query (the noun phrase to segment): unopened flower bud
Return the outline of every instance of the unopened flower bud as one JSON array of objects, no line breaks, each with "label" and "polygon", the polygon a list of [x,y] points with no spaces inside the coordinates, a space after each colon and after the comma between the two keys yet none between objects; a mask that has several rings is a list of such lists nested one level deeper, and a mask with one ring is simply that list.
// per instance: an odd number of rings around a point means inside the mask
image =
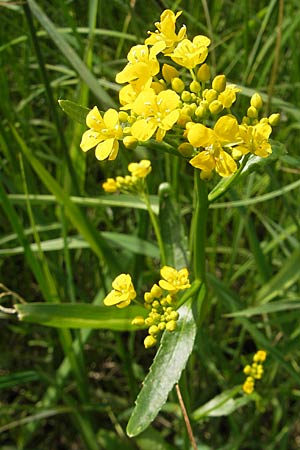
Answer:
[{"label": "unopened flower bud", "polygon": [[171,332],[175,330],[177,325],[176,321],[172,320],[171,320],[167,322],[166,325],[166,330],[170,331]]},{"label": "unopened flower bud", "polygon": [[280,119],[280,115],[279,113],[275,113],[269,116],[269,123],[271,126],[275,126],[279,123]]},{"label": "unopened flower bud", "polygon": [[174,67],[168,64],[164,64],[162,68],[162,74],[165,80],[169,83],[170,83],[173,78],[178,77],[179,74],[177,69]]},{"label": "unopened flower bud", "polygon": [[132,136],[125,136],[123,139],[123,143],[125,147],[131,150],[133,150],[137,147],[138,141],[137,139]]},{"label": "unopened flower bud", "polygon": [[183,90],[184,91],[185,86],[184,82],[180,78],[176,77],[172,79],[171,83],[172,89],[176,92],[180,94]]},{"label": "unopened flower bud", "polygon": [[261,97],[258,93],[254,93],[251,98],[250,103],[250,105],[257,109],[258,110],[262,108],[263,102]]},{"label": "unopened flower bud", "polygon": [[191,82],[189,88],[190,86],[190,90],[192,93],[196,93],[196,94],[200,92],[201,88],[201,86],[199,82],[194,80],[194,81]]},{"label": "unopened flower bud", "polygon": [[118,114],[120,122],[127,122],[128,120],[128,113],[125,111],[119,111]]},{"label": "unopened flower bud", "polygon": [[216,114],[220,113],[223,109],[223,107],[222,103],[218,100],[215,100],[209,104],[209,109],[212,114]]},{"label": "unopened flower bud", "polygon": [[190,157],[193,153],[194,149],[192,145],[186,142],[179,145],[178,150],[184,157]]},{"label": "unopened flower bud", "polygon": [[181,98],[183,102],[190,102],[191,98],[191,93],[188,91],[183,91],[181,95]]},{"label": "unopened flower bud", "polygon": [[133,324],[131,325],[142,326],[145,324],[145,320],[142,316],[138,316],[134,318],[131,323]]},{"label": "unopened flower bud", "polygon": [[197,72],[197,79],[201,82],[205,82],[209,80],[210,78],[210,71],[209,67],[206,63],[201,65]]},{"label": "unopened flower bud", "polygon": [[252,119],[254,119],[258,117],[258,113],[257,109],[253,106],[250,106],[247,110],[247,116]]},{"label": "unopened flower bud", "polygon": [[212,89],[208,89],[205,94],[205,98],[208,102],[209,103],[210,103],[215,100],[216,100],[218,96],[218,92],[216,90]]},{"label": "unopened flower bud", "polygon": [[152,325],[149,329],[148,331],[150,335],[155,336],[159,333],[159,329],[157,325]]},{"label": "unopened flower bud", "polygon": [[207,108],[202,105],[199,105],[196,110],[195,113],[196,117],[202,119],[200,118],[204,118],[207,112]]},{"label": "unopened flower bud", "polygon": [[150,348],[156,345],[157,341],[157,339],[155,339],[152,335],[148,335],[144,340],[144,345],[146,349],[149,348]]},{"label": "unopened flower bud", "polygon": [[212,88],[218,92],[220,93],[224,91],[226,86],[226,79],[225,75],[222,74],[215,77],[212,82]]}]

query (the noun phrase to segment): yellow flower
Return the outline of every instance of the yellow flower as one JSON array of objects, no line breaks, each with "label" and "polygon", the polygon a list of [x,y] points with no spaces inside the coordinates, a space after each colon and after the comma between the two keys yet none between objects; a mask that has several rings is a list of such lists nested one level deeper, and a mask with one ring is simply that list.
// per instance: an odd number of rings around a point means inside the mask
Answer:
[{"label": "yellow flower", "polygon": [[205,60],[207,56],[208,52],[207,48],[210,44],[210,39],[203,35],[199,35],[194,37],[193,41],[186,39],[182,40],[176,47],[173,52],[169,55],[174,62],[189,69],[194,69],[198,64],[202,64]]},{"label": "yellow flower", "polygon": [[186,289],[190,287],[188,276],[189,276],[188,269],[184,268],[178,271],[176,269],[169,266],[165,266],[161,269],[160,273],[163,279],[159,281],[159,286],[163,289],[169,291],[171,295],[174,295],[180,290]]},{"label": "yellow flower", "polygon": [[251,127],[245,124],[239,126],[240,130],[239,130],[243,143],[237,146],[236,150],[241,152],[242,154],[246,154],[250,152],[260,157],[264,158],[268,156],[272,153],[272,149],[270,144],[268,140],[272,130],[271,126],[267,123],[259,123]]},{"label": "yellow flower", "polygon": [[165,42],[165,48],[163,52],[167,54],[171,52],[178,41],[179,42],[186,37],[186,27],[182,26],[177,35],[175,31],[176,21],[178,17],[182,14],[182,11],[175,13],[168,9],[161,14],[160,18],[161,22],[156,22],[155,25],[158,29],[154,32],[149,32],[150,36],[145,40],[145,44],[149,45],[153,45],[158,42]]},{"label": "yellow flower", "polygon": [[229,146],[235,144],[240,141],[239,132],[239,127],[236,119],[228,115],[220,118],[216,123],[213,130],[201,124],[193,124],[188,130],[187,135],[189,142],[195,147],[204,148],[196,156],[189,161],[191,165],[203,171],[208,175],[215,169],[220,176],[225,177],[232,175],[237,170],[237,166],[234,160],[223,148],[223,146]]},{"label": "yellow flower", "polygon": [[141,178],[145,178],[151,171],[152,169],[151,165],[151,161],[147,160],[142,160],[138,163],[134,162],[129,164],[128,167],[129,172],[131,172],[133,177]]},{"label": "yellow flower", "polygon": [[116,305],[117,307],[122,308],[128,306],[132,300],[136,297],[136,293],[132,282],[130,274],[119,274],[112,283],[113,290],[105,297],[104,302],[105,305],[108,306]]},{"label": "yellow flower", "polygon": [[102,185],[103,188],[105,192],[109,193],[113,193],[117,191],[118,190],[118,186],[114,178],[108,178]]},{"label": "yellow flower", "polygon": [[218,99],[220,101],[224,108],[231,108],[232,104],[236,101],[236,93],[240,91],[241,90],[237,88],[233,85],[230,85],[226,87],[224,91],[219,94]]},{"label": "yellow flower", "polygon": [[83,151],[87,151],[96,146],[95,154],[97,159],[102,160],[107,158],[110,160],[114,160],[118,154],[119,144],[118,139],[122,139],[123,135],[122,129],[119,122],[119,116],[117,111],[113,109],[109,109],[103,114],[103,119],[97,107],[96,106],[87,114],[86,123],[90,129],[83,133],[83,134],[80,146]]},{"label": "yellow flower", "polygon": [[138,93],[143,87],[150,87],[152,81],[152,77],[156,75],[159,72],[160,68],[156,55],[164,49],[165,45],[163,42],[158,42],[149,49],[147,45],[137,45],[131,48],[127,56],[128,62],[124,69],[116,75],[116,82],[121,84],[123,83],[136,81],[134,89]]},{"label": "yellow flower", "polygon": [[255,362],[258,362],[263,363],[266,359],[267,354],[266,351],[262,350],[260,350],[256,352],[253,358],[254,363]]},{"label": "yellow flower", "polygon": [[180,98],[173,90],[167,90],[163,91],[156,95],[153,89],[149,89],[143,91],[140,93],[132,106],[132,110],[138,115],[136,122],[131,126],[131,135],[140,141],[146,141],[152,137],[156,131],[156,140],[160,141],[164,138],[166,131],[171,129],[179,117],[179,110],[177,109]]}]

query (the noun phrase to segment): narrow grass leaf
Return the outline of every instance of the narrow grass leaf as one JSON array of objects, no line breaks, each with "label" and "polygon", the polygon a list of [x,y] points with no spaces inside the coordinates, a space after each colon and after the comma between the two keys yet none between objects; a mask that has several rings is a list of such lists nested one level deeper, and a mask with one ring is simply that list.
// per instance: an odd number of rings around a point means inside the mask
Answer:
[{"label": "narrow grass leaf", "polygon": [[65,39],[48,17],[34,0],[28,0],[28,4],[33,14],[47,32],[55,44],[62,53],[91,90],[104,105],[109,106],[114,106],[114,103],[112,99],[100,85],[98,81],[89,70],[74,50]]},{"label": "narrow grass leaf", "polygon": [[13,387],[18,385],[36,381],[40,379],[40,378],[39,374],[35,371],[31,370],[30,370],[25,371],[12,373],[8,375],[4,375],[0,377],[0,389],[12,388]]},{"label": "narrow grass leaf", "polygon": [[14,134],[18,142],[23,153],[42,182],[55,196],[58,202],[62,203],[65,208],[65,212],[74,225],[89,244],[91,248],[98,256],[102,261],[104,257],[106,265],[115,273],[119,272],[119,264],[106,241],[87,218],[82,213],[80,209],[71,201],[69,196],[64,190],[44,167],[38,159],[34,156],[25,143],[18,134],[16,130],[12,128]]},{"label": "narrow grass leaf", "polygon": [[29,303],[25,304],[18,304],[14,305],[19,320],[58,328],[79,328],[106,329],[118,331],[123,331],[136,330],[136,327],[131,324],[132,319],[137,316],[146,316],[146,310],[141,306],[134,306],[122,309],[111,308],[97,305],[76,303],[77,304],[60,304]]},{"label": "narrow grass leaf", "polygon": [[249,308],[239,311],[225,315],[225,317],[251,317],[257,315],[270,314],[282,311],[288,311],[296,309],[300,309],[300,302],[288,302],[290,303],[276,301],[276,302],[266,304],[255,307]]}]

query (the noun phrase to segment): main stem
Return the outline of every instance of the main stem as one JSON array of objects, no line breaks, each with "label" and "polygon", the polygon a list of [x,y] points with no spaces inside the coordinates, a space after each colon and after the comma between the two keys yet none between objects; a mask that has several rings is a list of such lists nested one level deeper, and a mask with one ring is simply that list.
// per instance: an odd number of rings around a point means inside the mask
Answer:
[{"label": "main stem", "polygon": [[199,171],[195,169],[194,176],[195,195],[196,193],[195,202],[194,222],[193,229],[193,251],[194,271],[194,275],[195,279],[198,279],[205,283],[206,277],[205,256],[207,225],[208,205],[209,207],[208,199],[206,181],[201,180]]}]

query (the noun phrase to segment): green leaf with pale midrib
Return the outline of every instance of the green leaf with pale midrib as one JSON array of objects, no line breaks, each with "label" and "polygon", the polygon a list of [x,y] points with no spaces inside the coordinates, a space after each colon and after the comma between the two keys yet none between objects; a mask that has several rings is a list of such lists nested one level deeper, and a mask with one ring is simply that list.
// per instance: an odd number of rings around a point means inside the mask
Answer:
[{"label": "green leaf with pale midrib", "polygon": [[73,120],[78,122],[82,124],[86,124],[86,117],[90,110],[91,109],[82,106],[74,102],[67,100],[58,100],[58,102],[63,111]]},{"label": "green leaf with pale midrib", "polygon": [[178,311],[180,315],[176,331],[172,333],[166,331],[163,336],[160,346],[148,374],[143,383],[143,386],[136,400],[136,404],[127,426],[127,433],[130,437],[138,435],[147,428],[154,419],[166,401],[169,393],[173,387],[178,381],[182,371],[185,367],[189,356],[192,350],[194,341],[196,334],[196,324],[193,315],[190,301],[182,306]]},{"label": "green leaf with pale midrib", "polygon": [[118,309],[115,307],[108,307],[90,304],[84,304],[80,303],[72,304],[57,304],[35,303],[28,303],[26,304],[18,304],[14,305],[16,311],[18,315],[19,320],[58,328],[82,328],[105,329],[121,331],[137,330],[136,326],[131,325],[132,319],[137,316],[145,316],[147,312],[142,306],[132,306],[122,309]]}]

